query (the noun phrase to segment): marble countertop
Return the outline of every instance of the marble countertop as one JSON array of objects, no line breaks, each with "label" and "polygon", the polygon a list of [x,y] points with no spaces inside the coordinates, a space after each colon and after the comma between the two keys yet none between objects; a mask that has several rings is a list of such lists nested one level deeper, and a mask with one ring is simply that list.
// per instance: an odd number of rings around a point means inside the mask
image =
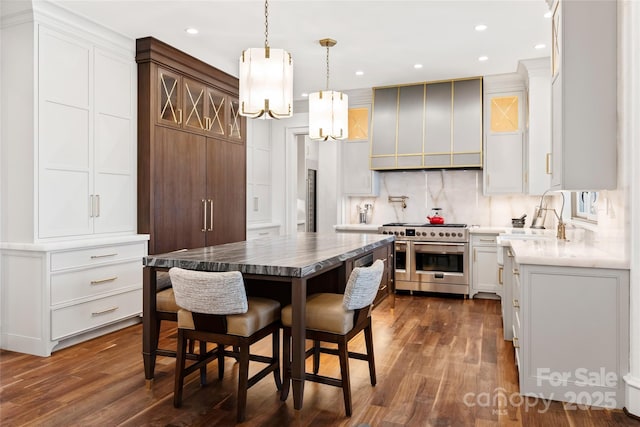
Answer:
[{"label": "marble countertop", "polygon": [[164,254],[147,256],[143,260],[143,265],[163,268],[178,267],[195,270],[210,271],[240,271],[246,274],[254,274],[293,277],[305,277],[318,271],[338,265],[346,260],[393,242],[395,237],[381,234],[331,233],[297,233],[297,234],[281,236],[180,251]]},{"label": "marble countertop", "polygon": [[614,269],[629,269],[629,259],[624,253],[623,245],[614,241],[567,241],[550,238],[532,239],[503,240],[511,246],[516,262],[520,264],[529,264],[574,267],[603,268]]},{"label": "marble countertop", "polygon": [[337,224],[339,225],[334,225],[334,229],[337,231],[372,231],[377,232],[381,224]]}]

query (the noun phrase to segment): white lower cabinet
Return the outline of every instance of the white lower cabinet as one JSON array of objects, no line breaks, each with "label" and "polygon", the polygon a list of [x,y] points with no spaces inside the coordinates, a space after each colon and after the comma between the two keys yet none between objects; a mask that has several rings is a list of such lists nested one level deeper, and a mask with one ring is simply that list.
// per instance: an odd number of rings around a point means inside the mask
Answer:
[{"label": "white lower cabinet", "polygon": [[488,234],[475,234],[471,236],[471,284],[469,297],[473,298],[477,293],[482,292],[493,293],[502,297],[502,284],[500,283],[499,270],[497,264],[497,246],[496,244],[497,234],[486,233]]},{"label": "white lower cabinet", "polygon": [[276,236],[280,235],[280,225],[274,224],[264,225],[260,225],[254,224],[247,229],[246,238],[247,241],[261,238],[268,237]]},{"label": "white lower cabinet", "polygon": [[147,255],[147,235],[135,235],[101,240],[62,242],[46,245],[6,244],[2,251],[2,330],[0,342],[3,349],[48,357],[54,349],[59,349],[137,322],[142,311],[142,258]]},{"label": "white lower cabinet", "polygon": [[531,265],[519,265],[514,262],[512,287],[513,295],[512,327],[516,361],[519,371],[520,393],[525,395],[589,406],[622,408],[625,401],[625,391],[623,377],[629,370],[629,270]]}]

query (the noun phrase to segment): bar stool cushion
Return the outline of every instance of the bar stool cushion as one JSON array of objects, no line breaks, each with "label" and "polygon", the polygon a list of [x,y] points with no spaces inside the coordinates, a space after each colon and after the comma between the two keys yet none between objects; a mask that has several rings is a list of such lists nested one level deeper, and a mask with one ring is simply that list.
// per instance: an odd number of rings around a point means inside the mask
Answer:
[{"label": "bar stool cushion", "polygon": [[[319,293],[308,296],[306,304],[305,317],[306,328],[316,330],[339,334],[343,335],[353,329],[354,311],[345,309],[343,305],[344,294],[323,293]],[[281,316],[281,320],[284,326],[290,327],[292,324],[292,307],[289,305],[282,309]]]},{"label": "bar stool cushion", "polygon": [[[280,315],[280,305],[278,301],[264,298],[254,297],[248,297],[248,309],[246,313],[238,314],[226,315],[227,323],[227,334],[247,337],[277,320]],[[185,309],[179,309],[178,314],[178,328],[195,330],[192,313]]]},{"label": "bar stool cushion", "polygon": [[163,312],[176,313],[181,309],[176,303],[173,288],[169,288],[156,293],[156,310]]}]

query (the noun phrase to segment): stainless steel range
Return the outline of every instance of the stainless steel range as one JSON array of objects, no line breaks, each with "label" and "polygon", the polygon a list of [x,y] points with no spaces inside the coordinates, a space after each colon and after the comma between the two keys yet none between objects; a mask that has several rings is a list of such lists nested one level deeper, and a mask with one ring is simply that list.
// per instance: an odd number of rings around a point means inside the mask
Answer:
[{"label": "stainless steel range", "polygon": [[468,259],[469,253],[469,232],[466,224],[422,224],[390,223],[379,227],[379,233],[396,235],[395,252],[396,250],[395,267],[396,290],[439,292],[468,295],[469,289]]}]

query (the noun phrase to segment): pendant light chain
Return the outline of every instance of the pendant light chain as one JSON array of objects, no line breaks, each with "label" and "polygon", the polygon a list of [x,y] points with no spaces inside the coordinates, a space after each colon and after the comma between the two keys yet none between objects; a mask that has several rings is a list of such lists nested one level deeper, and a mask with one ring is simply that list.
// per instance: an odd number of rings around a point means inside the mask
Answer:
[{"label": "pendant light chain", "polygon": [[326,86],[327,92],[329,89],[329,76],[330,72],[329,63],[329,49],[331,47],[327,45],[326,50],[327,50],[326,55]]},{"label": "pendant light chain", "polygon": [[269,47],[268,40],[268,0],[265,0],[265,47]]}]

